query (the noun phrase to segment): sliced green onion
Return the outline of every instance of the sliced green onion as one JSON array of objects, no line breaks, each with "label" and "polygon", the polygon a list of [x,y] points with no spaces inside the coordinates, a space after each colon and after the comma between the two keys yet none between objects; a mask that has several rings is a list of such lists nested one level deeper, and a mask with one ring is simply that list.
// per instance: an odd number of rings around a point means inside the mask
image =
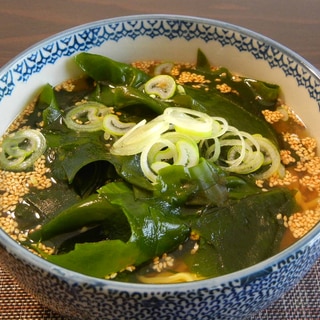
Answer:
[{"label": "sliced green onion", "polygon": [[176,161],[177,157],[177,152],[176,148],[175,143],[169,140],[170,139],[165,139],[162,137],[157,141],[153,144],[149,146],[148,153],[148,162],[152,163],[159,162],[172,162]]},{"label": "sliced green onion", "polygon": [[219,148],[228,147],[227,156],[223,161],[228,165],[223,167],[227,171],[242,174],[252,173],[258,170],[264,166],[269,165],[269,168],[261,173],[257,174],[256,177],[260,179],[265,179],[270,177],[271,175],[280,170],[280,155],[274,144],[269,140],[259,135],[251,135],[247,132],[239,131],[235,128],[229,126],[229,131],[220,138],[220,147],[216,143],[208,148],[205,155],[212,161],[211,159],[217,160],[216,153],[222,152],[216,150]]},{"label": "sliced green onion", "polygon": [[282,119],[283,121],[287,121],[289,119],[289,115],[287,110],[282,106],[278,106],[276,110],[281,113],[282,113],[283,117]]},{"label": "sliced green onion", "polygon": [[144,87],[145,91],[148,95],[160,97],[158,98],[165,100],[171,98],[174,94],[176,90],[176,83],[173,77],[166,75],[161,74],[152,78],[146,82]]},{"label": "sliced green onion", "polygon": [[229,124],[228,124],[227,120],[221,117],[212,117],[212,133],[211,138],[215,138],[221,136],[227,132],[229,128]]},{"label": "sliced green onion", "polygon": [[115,136],[122,136],[126,133],[132,128],[137,124],[132,122],[125,123],[127,122],[121,122],[118,116],[114,114],[107,114],[103,119],[103,129],[107,134]]},{"label": "sliced green onion", "polygon": [[88,101],[80,105],[73,107],[66,115],[64,119],[66,125],[70,129],[77,131],[83,131],[92,132],[96,131],[103,130],[103,120],[106,114],[110,113],[110,109],[104,105],[100,103],[92,101]]},{"label": "sliced green onion", "polygon": [[284,178],[286,174],[286,169],[285,167],[281,162],[278,170],[277,173],[280,179],[281,177],[282,179]]},{"label": "sliced green onion", "polygon": [[281,160],[280,155],[277,148],[276,147],[271,141],[266,138],[261,136],[262,135],[255,135],[255,138],[258,142],[260,146],[261,152],[264,154],[265,158],[271,159],[270,167],[266,170],[263,172],[256,175],[257,180],[258,179],[266,179],[270,177],[274,174],[280,172],[281,172]]},{"label": "sliced green onion", "polygon": [[172,108],[168,108],[163,112],[164,116],[168,122],[172,124],[177,132],[180,132],[193,137],[203,139],[208,138],[212,136],[213,122],[213,118],[206,114],[195,110],[177,107]]},{"label": "sliced green onion", "polygon": [[174,63],[170,62],[163,62],[155,67],[154,72],[155,75],[168,74],[168,76],[171,72],[174,66]]},{"label": "sliced green onion", "polygon": [[[111,153],[118,155],[131,155],[141,153],[140,166],[145,176],[155,184],[159,170],[169,165],[180,165],[186,167],[192,167],[198,164],[200,157],[200,150],[205,159],[212,163],[218,162],[223,169],[230,172],[241,174],[253,173],[260,169],[266,169],[261,173],[257,174],[257,178],[264,179],[281,170],[280,155],[275,145],[269,140],[259,135],[252,135],[229,125],[225,119],[220,117],[211,117],[204,113],[195,110],[177,107],[165,109],[163,114],[155,118],[148,123],[144,120],[130,129],[117,141],[112,145]],[[110,115],[107,119],[113,119]]]},{"label": "sliced green onion", "polygon": [[177,92],[181,95],[185,95],[186,93],[186,92],[183,86],[181,85],[177,85]]},{"label": "sliced green onion", "polygon": [[170,165],[169,161],[177,157],[176,153],[175,146],[171,141],[165,139],[159,138],[155,143],[151,143],[143,149],[141,153],[140,160],[140,166],[142,171],[146,178],[148,178],[151,182],[156,183],[158,170],[166,166]]},{"label": "sliced green onion", "polygon": [[245,156],[246,149],[246,145],[244,137],[243,137],[241,132],[236,128],[230,126],[228,132],[221,137],[221,139],[220,143],[221,147],[232,147],[236,145],[240,147],[238,151],[238,157],[228,158],[224,161],[230,166],[236,167],[236,166],[240,165],[243,160]]},{"label": "sliced green onion", "polygon": [[2,150],[0,154],[0,167],[5,170],[17,171],[21,171],[30,168],[39,157],[43,154],[46,149],[46,140],[42,133],[36,130],[31,129],[27,129],[18,131],[4,138],[1,146]]},{"label": "sliced green onion", "polygon": [[230,167],[224,168],[228,171],[230,171],[234,173],[244,174],[248,174],[256,171],[263,165],[264,157],[262,153],[261,152],[253,151],[253,156],[248,159],[245,158],[243,162],[237,166]]},{"label": "sliced green onion", "polygon": [[[260,151],[260,147],[259,143],[255,140],[253,136],[247,132],[239,131],[239,133],[241,136],[241,142],[240,144],[242,149],[240,151],[241,155],[243,153],[244,155],[241,160],[243,160],[240,162],[245,162],[250,165],[246,167],[255,167],[259,168],[256,163],[257,161],[260,162],[261,158]],[[235,153],[239,152],[239,145],[236,144],[236,145],[231,148],[228,153],[230,157],[231,162],[233,162],[232,155],[232,149],[233,151],[234,149]],[[243,174],[250,173],[244,171]],[[240,164],[238,160],[238,162],[238,167]],[[236,166],[234,163],[232,167]]]},{"label": "sliced green onion", "polygon": [[142,151],[140,161],[141,168],[144,174],[151,182],[156,183],[159,170],[169,165],[180,165],[186,167],[192,167],[198,164],[199,160],[199,150],[197,144],[192,138],[177,132],[169,132],[162,135],[162,136],[158,141],[153,144],[151,144]]},{"label": "sliced green onion", "polygon": [[177,132],[167,132],[162,135],[162,138],[171,141],[175,145],[177,157],[173,160],[173,164],[178,165],[182,165],[187,167],[191,167],[195,165],[199,162],[199,149],[197,143],[190,137],[184,134]]},{"label": "sliced green onion", "polygon": [[205,149],[204,156],[208,161],[213,163],[217,161],[218,160],[221,153],[221,149],[220,140],[217,138],[213,138],[213,142],[210,146],[209,141],[210,140],[203,140],[201,143],[201,149]]},{"label": "sliced green onion", "polygon": [[[151,167],[152,171],[157,173],[162,169],[166,167],[170,166],[170,164],[166,162],[162,161],[156,161],[158,162],[153,162],[150,167]],[[155,174],[153,180],[150,180],[154,182],[156,181],[156,176]]]},{"label": "sliced green onion", "polygon": [[[228,131],[219,138],[202,141],[199,145],[204,154],[204,157],[210,162],[221,161],[227,165],[222,167],[227,171],[242,174],[252,173],[264,166],[269,165],[271,166],[261,174],[258,174],[257,177],[263,179],[270,177],[274,173],[280,170],[280,156],[278,150],[271,141],[259,135],[252,135],[246,132],[240,131],[234,127],[229,126]],[[221,148],[227,148],[227,151],[223,153],[227,157],[221,158]]]},{"label": "sliced green onion", "polygon": [[177,165],[181,165],[187,167],[192,167],[198,164],[199,160],[199,151],[197,145],[195,145],[194,141],[190,139],[182,139],[176,142],[176,144],[178,157],[174,164]]},{"label": "sliced green onion", "polygon": [[161,134],[169,129],[169,124],[160,116],[147,123],[144,119],[132,128],[124,135],[118,140],[114,143],[110,150],[111,153],[117,155],[131,155],[140,153],[147,145],[155,143],[159,138]]}]

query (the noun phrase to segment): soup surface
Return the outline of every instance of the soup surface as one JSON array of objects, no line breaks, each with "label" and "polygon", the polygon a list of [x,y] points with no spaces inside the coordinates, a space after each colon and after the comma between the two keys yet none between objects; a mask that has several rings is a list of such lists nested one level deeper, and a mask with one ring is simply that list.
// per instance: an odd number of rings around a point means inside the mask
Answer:
[{"label": "soup surface", "polygon": [[320,159],[316,154],[316,140],[309,136],[301,120],[281,99],[281,88],[275,84],[232,74],[226,67],[212,67],[200,49],[195,64],[182,64],[164,61],[139,61],[128,65],[102,56],[85,53],[78,54],[74,61],[84,72],[83,77],[69,80],[55,87],[47,84],[40,94],[11,125],[1,142],[0,165],[1,192],[0,197],[0,226],[11,236],[29,249],[56,264],[91,276],[122,281],[150,283],[168,283],[198,280],[221,275],[253,265],[284,249],[312,229],[320,220]]}]

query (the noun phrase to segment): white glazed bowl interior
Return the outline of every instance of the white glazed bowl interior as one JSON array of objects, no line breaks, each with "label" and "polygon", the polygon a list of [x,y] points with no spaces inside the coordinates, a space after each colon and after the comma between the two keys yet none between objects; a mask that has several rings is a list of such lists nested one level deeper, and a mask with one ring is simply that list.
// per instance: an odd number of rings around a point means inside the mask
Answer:
[{"label": "white glazed bowl interior", "polygon": [[[10,123],[22,109],[39,91],[46,82],[54,85],[80,74],[70,57],[82,50],[105,55],[119,61],[128,62],[136,60],[153,60],[158,59],[185,62],[195,61],[197,48],[201,48],[209,58],[212,64],[224,66],[236,73],[278,84],[281,86],[285,102],[293,108],[306,124],[312,136],[320,138],[320,115],[319,111],[320,97],[320,72],[294,52],[267,38],[245,29],[218,21],[189,17],[156,15],[152,16],[140,16],[124,17],[95,22],[72,29],[54,36],[28,49],[0,70],[0,135],[4,132]],[[267,294],[265,300],[253,299],[257,295],[265,296],[260,286],[251,288],[251,301],[249,305],[238,312],[239,317],[247,316],[266,307],[297,282],[308,270],[320,255],[320,226],[318,225],[305,237],[279,254],[252,267],[221,277],[197,282],[174,285],[162,285],[156,286],[118,283],[91,278],[53,265],[30,253],[0,231],[0,243],[9,255],[14,257],[30,269],[39,270],[45,275],[51,274],[74,285],[88,284],[107,292],[113,300],[110,290],[132,293],[137,292],[156,297],[165,293],[175,293],[220,290],[224,287],[241,295],[245,295],[241,290],[243,278],[249,282],[277,270],[284,265],[303,257],[301,264],[304,268],[295,275],[291,275],[287,286],[272,286],[272,292]],[[237,312],[232,310],[228,314],[227,299],[221,300],[222,310],[210,310],[212,303],[209,298],[206,311],[196,304],[193,319],[214,319],[235,318]],[[92,319],[112,319],[103,308],[87,306],[87,314],[79,303],[79,317],[92,313]],[[172,310],[169,316],[162,309],[163,319],[188,319]],[[53,309],[69,316],[75,316],[61,306],[61,302],[56,304],[52,302]],[[131,314],[140,319],[154,319],[150,313],[142,314],[138,309]],[[26,280],[21,284],[33,294],[37,296],[35,287],[31,288],[31,281]],[[48,307],[50,303],[40,295],[36,297]],[[8,269],[15,273],[15,268],[8,264]],[[172,301],[173,309],[179,301]],[[287,267],[288,272],[293,272]]]}]

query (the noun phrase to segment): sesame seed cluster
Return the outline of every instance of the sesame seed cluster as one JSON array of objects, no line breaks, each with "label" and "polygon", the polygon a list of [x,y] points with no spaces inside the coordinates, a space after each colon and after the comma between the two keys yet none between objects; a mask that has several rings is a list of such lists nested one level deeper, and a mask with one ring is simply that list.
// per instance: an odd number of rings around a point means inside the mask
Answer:
[{"label": "sesame seed cluster", "polygon": [[68,92],[72,92],[75,88],[75,85],[73,80],[72,79],[68,79],[70,80],[65,81],[60,84],[56,86],[55,85],[55,90],[58,91],[64,90]]},{"label": "sesame seed cluster", "polygon": [[285,117],[283,113],[277,110],[276,111],[272,111],[267,109],[266,110],[262,110],[262,114],[263,114],[267,122],[268,122],[272,124],[277,122],[281,120]]},{"label": "sesame seed cluster", "polygon": [[[317,154],[317,140],[308,136],[304,137],[294,132],[283,131],[282,134],[283,141],[288,145],[288,148],[280,151],[281,161],[286,167],[283,177],[275,175],[268,179],[268,183],[270,187],[279,186],[286,186],[293,189],[297,189],[296,200],[301,208],[301,212],[297,212],[288,218],[283,219],[284,225],[289,228],[294,238],[300,238],[312,229],[316,224],[320,222],[320,158]],[[281,111],[275,111],[265,110],[263,114],[269,123],[276,123],[282,120],[286,120],[291,119],[297,126],[304,127],[304,125],[298,116],[287,106],[282,104]],[[279,213],[278,219],[284,218]]]},{"label": "sesame seed cluster", "polygon": [[46,176],[50,171],[50,169],[46,167],[46,161],[44,156],[41,156],[34,164],[34,168],[32,171],[22,172],[15,172],[0,170],[0,210],[3,212],[13,212],[16,208],[16,204],[23,199],[23,196],[29,193],[31,188],[33,187],[40,190],[45,189],[51,187],[52,183],[50,179]]},{"label": "sesame seed cluster", "polygon": [[159,257],[154,258],[153,262],[153,266],[152,268],[159,273],[165,269],[168,268],[172,267],[174,264],[174,258],[169,255],[166,253],[164,253],[161,258]]},{"label": "sesame seed cluster", "polygon": [[[9,235],[14,239],[21,242],[26,239],[26,232],[19,230],[18,225],[14,218],[14,212],[18,203],[22,201],[24,196],[29,193],[32,188],[40,190],[42,189],[51,188],[52,182],[49,176],[50,170],[46,165],[46,161],[45,156],[42,155],[34,164],[33,169],[29,171],[19,172],[0,170],[0,227]],[[36,100],[31,102],[9,127],[5,135],[7,135],[15,131],[19,128],[27,129],[27,127],[23,126],[26,122],[29,115],[33,112]]]},{"label": "sesame seed cluster", "polygon": [[144,72],[149,74],[157,63],[158,62],[154,61],[150,60],[152,61],[135,61],[131,63],[132,66],[139,69]]},{"label": "sesame seed cluster", "polygon": [[199,83],[203,84],[206,83],[210,83],[210,81],[206,79],[204,75],[200,75],[189,71],[184,71],[180,73],[178,78],[177,81],[180,84],[190,83],[194,83],[193,87],[194,86],[198,86],[195,84]]},{"label": "sesame seed cluster", "polygon": [[[118,272],[114,272],[110,274],[109,274],[104,277],[106,280],[110,280],[116,278],[118,276]],[[119,271],[119,273],[127,271],[129,272],[133,272],[136,269],[135,266],[131,265]]]},{"label": "sesame seed cluster", "polygon": [[9,235],[15,240],[19,242],[22,242],[26,240],[27,234],[26,232],[21,232],[18,227],[18,223],[10,216],[1,216],[0,219],[0,227]]}]

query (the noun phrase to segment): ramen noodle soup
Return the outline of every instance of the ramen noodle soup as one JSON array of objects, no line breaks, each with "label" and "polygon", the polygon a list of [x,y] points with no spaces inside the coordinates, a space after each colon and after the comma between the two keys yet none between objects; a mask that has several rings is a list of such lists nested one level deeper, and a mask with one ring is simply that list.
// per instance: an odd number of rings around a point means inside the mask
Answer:
[{"label": "ramen noodle soup", "polygon": [[117,281],[148,283],[169,283],[199,280],[222,275],[242,269],[262,261],[289,246],[310,231],[320,221],[320,159],[317,155],[317,142],[308,132],[300,119],[281,98],[281,88],[277,85],[231,73],[227,68],[212,66],[205,55],[199,48],[196,63],[182,64],[169,61],[136,61],[129,65],[96,54],[80,53],[73,58],[84,74],[79,79],[71,79],[57,86],[45,85],[41,92],[10,126],[1,141],[0,166],[0,225],[11,237],[36,254],[55,264],[90,276]]}]

